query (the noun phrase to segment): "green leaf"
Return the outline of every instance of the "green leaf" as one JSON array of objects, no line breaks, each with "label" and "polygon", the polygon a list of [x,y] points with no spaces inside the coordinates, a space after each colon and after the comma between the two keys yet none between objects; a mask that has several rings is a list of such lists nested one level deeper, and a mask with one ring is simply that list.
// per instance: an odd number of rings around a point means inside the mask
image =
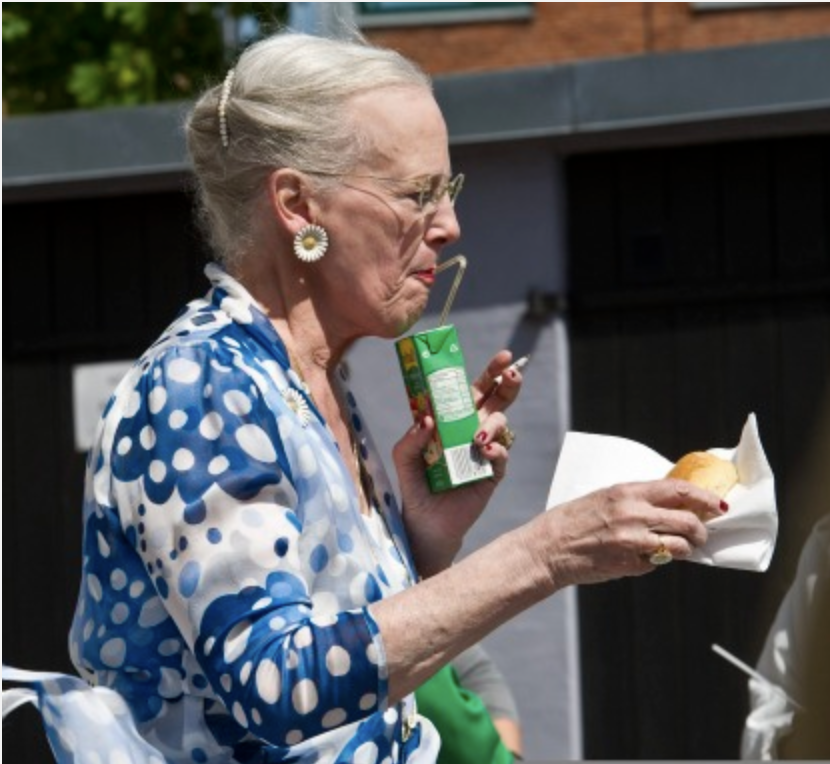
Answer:
[{"label": "green leaf", "polygon": [[137,34],[143,33],[147,28],[149,17],[150,3],[138,2],[104,2],[104,17],[109,20],[117,21]]},{"label": "green leaf", "polygon": [[2,61],[4,108],[12,114],[143,103],[194,97],[206,83],[220,80],[237,51],[233,46],[226,48],[222,28],[223,19],[255,18],[264,34],[286,19],[288,3],[175,3],[89,2],[45,3],[3,2],[3,43],[9,47]]},{"label": "green leaf", "polygon": [[67,90],[73,95],[80,106],[89,107],[99,105],[102,99],[102,95],[105,90],[106,74],[104,67],[99,63],[95,62],[75,63],[71,68],[67,85]]},{"label": "green leaf", "polygon": [[31,25],[27,20],[12,12],[9,12],[4,9],[2,12],[2,40],[4,44],[12,43],[26,36],[30,31]]}]

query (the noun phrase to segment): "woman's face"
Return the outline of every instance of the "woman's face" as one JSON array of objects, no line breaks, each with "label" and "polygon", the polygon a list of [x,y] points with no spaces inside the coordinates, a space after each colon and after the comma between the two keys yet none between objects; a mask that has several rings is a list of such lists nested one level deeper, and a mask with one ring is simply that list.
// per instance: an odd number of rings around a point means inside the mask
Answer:
[{"label": "woman's face", "polygon": [[459,225],[448,194],[422,212],[417,199],[425,178],[432,179],[433,187],[440,188],[450,175],[447,129],[433,95],[423,88],[389,88],[356,97],[351,104],[354,119],[369,136],[373,147],[371,158],[345,177],[335,191],[322,197],[319,222],[329,231],[330,250],[315,269],[315,277],[322,282],[324,309],[348,339],[363,336],[395,337],[410,329],[424,310],[435,275],[435,268],[443,247],[460,237]]}]

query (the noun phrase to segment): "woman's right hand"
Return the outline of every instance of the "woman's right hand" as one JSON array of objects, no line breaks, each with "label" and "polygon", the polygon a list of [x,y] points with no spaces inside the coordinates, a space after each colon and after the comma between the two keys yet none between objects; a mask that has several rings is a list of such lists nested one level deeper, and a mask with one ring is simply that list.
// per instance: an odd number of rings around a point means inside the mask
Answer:
[{"label": "woman's right hand", "polygon": [[707,541],[707,529],[695,513],[711,518],[723,514],[719,497],[682,480],[663,479],[655,481],[614,485],[553,508],[529,524],[530,537],[538,539],[534,546],[547,568],[556,589],[572,584],[596,583],[621,577],[640,575],[651,571],[655,568],[648,557],[662,546],[676,559],[684,559]]}]

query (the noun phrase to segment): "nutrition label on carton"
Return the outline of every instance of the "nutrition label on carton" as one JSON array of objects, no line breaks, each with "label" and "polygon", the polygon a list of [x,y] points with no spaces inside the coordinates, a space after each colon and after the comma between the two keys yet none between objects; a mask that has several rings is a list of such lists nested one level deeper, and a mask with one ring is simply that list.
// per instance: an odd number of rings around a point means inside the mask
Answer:
[{"label": "nutrition label on carton", "polygon": [[439,370],[429,375],[428,382],[436,416],[440,422],[453,422],[470,416],[475,410],[471,394],[464,369],[460,367],[451,367]]}]

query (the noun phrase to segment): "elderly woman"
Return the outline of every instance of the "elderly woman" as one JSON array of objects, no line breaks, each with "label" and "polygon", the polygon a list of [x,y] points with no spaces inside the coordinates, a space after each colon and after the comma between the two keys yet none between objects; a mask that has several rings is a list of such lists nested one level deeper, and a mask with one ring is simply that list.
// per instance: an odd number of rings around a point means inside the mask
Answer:
[{"label": "elderly woman", "polygon": [[[446,127],[425,74],[397,54],[365,45],[282,33],[248,48],[223,83],[204,93],[187,120],[187,138],[206,226],[217,258],[206,270],[213,285],[205,298],[191,302],[125,377],[107,407],[89,463],[85,501],[84,576],[69,647],[81,676],[124,697],[143,740],[169,762],[434,762],[441,742],[432,724],[418,715],[412,692],[444,665],[508,619],[564,587],[651,572],[650,553],[659,548],[680,559],[706,540],[706,529],[689,509],[719,514],[718,498],[677,480],[617,486],[545,513],[453,564],[465,534],[484,509],[506,469],[505,413],[522,384],[508,351],[498,352],[472,387],[481,414],[477,445],[495,477],[436,495],[426,486],[422,453],[436,424],[426,416],[402,436],[393,453],[401,491],[400,504],[380,463],[342,359],[354,341],[367,336],[394,338],[412,327],[425,307],[442,251],[461,235],[453,206],[462,178],[452,176]],[[95,746],[96,739],[75,737],[75,746]],[[487,396],[500,373],[505,382]]]}]

